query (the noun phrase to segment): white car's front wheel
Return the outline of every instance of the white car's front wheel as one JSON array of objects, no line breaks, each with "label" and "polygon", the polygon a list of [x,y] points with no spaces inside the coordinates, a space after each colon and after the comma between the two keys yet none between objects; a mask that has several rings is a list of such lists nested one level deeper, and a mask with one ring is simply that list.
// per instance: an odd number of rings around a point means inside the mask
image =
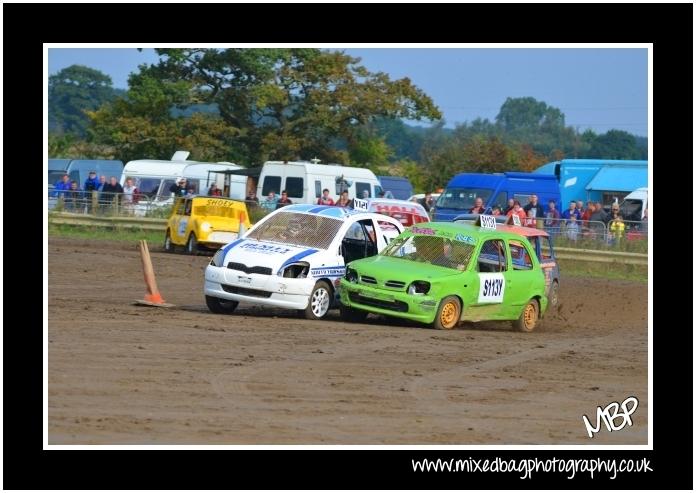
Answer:
[{"label": "white car's front wheel", "polygon": [[206,304],[211,312],[218,314],[230,314],[234,312],[238,305],[237,301],[223,299],[206,295],[205,298]]},{"label": "white car's front wheel", "polygon": [[305,311],[305,317],[308,319],[321,319],[328,313],[331,303],[332,291],[328,284],[324,281],[318,281],[315,285],[310,296],[308,305]]}]

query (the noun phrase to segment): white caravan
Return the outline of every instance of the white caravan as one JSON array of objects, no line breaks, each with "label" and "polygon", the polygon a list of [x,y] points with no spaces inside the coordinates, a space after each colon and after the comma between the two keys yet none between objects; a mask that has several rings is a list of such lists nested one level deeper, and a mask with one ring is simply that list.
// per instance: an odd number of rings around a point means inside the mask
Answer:
[{"label": "white caravan", "polygon": [[350,198],[363,198],[366,191],[369,198],[377,197],[382,189],[379,181],[372,171],[364,168],[348,167],[336,164],[318,164],[318,159],[311,162],[305,161],[268,161],[264,164],[260,174],[257,189],[257,195],[260,200],[266,199],[272,190],[278,198],[281,191],[286,190],[290,199],[295,203],[316,204],[317,199],[321,197],[323,189],[328,189],[335,201],[343,190],[348,190]]},{"label": "white caravan", "polygon": [[[184,151],[176,151],[170,161],[145,159],[129,161],[124,167],[120,182],[123,186],[128,178],[132,178],[139,193],[138,205],[133,209],[137,215],[144,215],[148,210],[173,204],[173,195],[170,189],[179,177],[187,178],[187,187],[192,187],[195,194],[206,194],[210,185],[215,182],[222,188],[223,176],[213,171],[242,169],[242,167],[233,163],[209,163],[186,160],[190,152]],[[234,177],[227,196],[243,200],[246,192],[246,176]]]}]

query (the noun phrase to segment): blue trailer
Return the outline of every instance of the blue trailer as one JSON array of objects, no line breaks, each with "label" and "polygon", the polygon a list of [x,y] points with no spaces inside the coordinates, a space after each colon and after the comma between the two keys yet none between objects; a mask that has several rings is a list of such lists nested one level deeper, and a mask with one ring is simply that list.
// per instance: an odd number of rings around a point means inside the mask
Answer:
[{"label": "blue trailer", "polygon": [[492,207],[497,206],[504,210],[509,199],[518,199],[523,206],[527,204],[531,195],[535,193],[544,209],[552,198],[557,203],[557,209],[561,209],[562,205],[560,198],[558,182],[555,176],[551,174],[544,175],[536,173],[510,172],[492,174],[470,173],[465,173],[454,176],[436,202],[433,221],[452,221],[456,217],[462,214],[468,213],[473,206],[476,198],[481,198],[488,212]]},{"label": "blue trailer", "polygon": [[640,160],[569,159],[547,163],[533,172],[546,175],[553,174],[558,180],[562,204],[567,205],[572,200],[599,201],[606,206],[616,200],[621,201],[627,194],[639,188],[648,186],[648,162]]},{"label": "blue trailer", "polygon": [[389,176],[378,176],[378,180],[379,180],[383,191],[392,193],[394,199],[407,200],[413,195],[413,188],[409,180],[405,177]]}]

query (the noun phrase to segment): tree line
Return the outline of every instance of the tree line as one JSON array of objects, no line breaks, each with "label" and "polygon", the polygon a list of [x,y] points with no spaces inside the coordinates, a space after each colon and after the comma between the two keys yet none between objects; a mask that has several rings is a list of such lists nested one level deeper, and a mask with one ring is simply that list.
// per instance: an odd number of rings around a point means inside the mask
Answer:
[{"label": "tree line", "polygon": [[[371,168],[374,172],[408,177],[418,191],[444,186],[451,176],[462,171],[494,172],[509,170],[531,170],[551,160],[566,158],[647,159],[647,140],[616,129],[600,135],[590,130],[581,132],[565,124],[565,116],[559,109],[530,97],[507,99],[493,121],[478,119],[446,129],[441,112],[432,99],[407,78],[393,80],[385,73],[368,71],[357,59],[337,50],[279,49],[158,49],[159,63],[141,66],[129,78],[127,91],[114,89],[110,77],[97,70],[75,64],[49,77],[49,153],[50,157],[120,159],[124,161],[141,158],[168,159],[176,149],[190,150],[192,159],[203,161],[231,161],[251,167],[268,160],[320,159],[325,163],[333,162]],[[429,122],[429,127],[409,125],[402,120]]]}]

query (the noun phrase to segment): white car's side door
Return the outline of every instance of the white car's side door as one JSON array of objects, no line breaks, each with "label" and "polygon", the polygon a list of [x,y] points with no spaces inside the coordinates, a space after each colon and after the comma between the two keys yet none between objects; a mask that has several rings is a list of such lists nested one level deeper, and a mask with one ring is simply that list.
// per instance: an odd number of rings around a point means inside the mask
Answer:
[{"label": "white car's side door", "polygon": [[377,232],[378,252],[380,252],[395,238],[404,231],[404,226],[397,220],[388,216],[382,216],[378,219],[376,219],[377,227]]}]

